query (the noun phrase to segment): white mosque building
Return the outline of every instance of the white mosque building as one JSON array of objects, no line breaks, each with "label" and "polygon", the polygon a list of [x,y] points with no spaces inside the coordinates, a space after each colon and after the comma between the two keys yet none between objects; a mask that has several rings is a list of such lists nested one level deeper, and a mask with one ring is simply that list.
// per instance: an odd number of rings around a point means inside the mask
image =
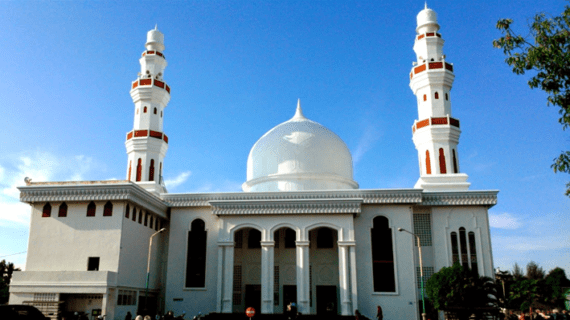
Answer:
[{"label": "white mosque building", "polygon": [[79,312],[89,313],[89,318],[102,313],[108,319],[123,319],[128,311],[135,315],[146,307],[149,314],[171,310],[176,314],[243,313],[248,306],[263,314],[280,314],[289,302],[295,302],[303,315],[322,314],[330,305],[338,315],[353,315],[356,308],[369,317],[376,315],[376,306],[383,306],[385,319],[420,319],[421,307],[420,259],[414,236],[397,230],[402,228],[419,236],[422,250],[423,273],[427,278],[440,269],[458,262],[485,276],[494,276],[487,209],[496,204],[498,191],[469,191],[468,175],[460,172],[459,149],[460,121],[452,117],[450,93],[454,79],[453,64],[446,61],[436,13],[427,7],[418,14],[414,50],[418,58],[409,75],[411,89],[417,98],[418,118],[412,125],[413,141],[418,152],[420,175],[414,188],[362,190],[353,178],[352,156],[342,139],[322,125],[306,118],[299,103],[293,117],[270,130],[254,144],[247,160],[247,181],[243,183],[243,193],[168,193],[162,182],[163,161],[168,148],[168,138],[162,127],[171,90],[163,76],[167,63],[164,54],[164,35],[156,29],[147,33],[146,49],[140,58],[141,74],[132,84],[130,93],[134,103],[134,128],[126,134],[127,176],[123,181],[28,182],[21,188],[21,201],[31,205],[31,226],[25,271],[15,273],[10,288],[10,304],[33,304],[54,318]]}]

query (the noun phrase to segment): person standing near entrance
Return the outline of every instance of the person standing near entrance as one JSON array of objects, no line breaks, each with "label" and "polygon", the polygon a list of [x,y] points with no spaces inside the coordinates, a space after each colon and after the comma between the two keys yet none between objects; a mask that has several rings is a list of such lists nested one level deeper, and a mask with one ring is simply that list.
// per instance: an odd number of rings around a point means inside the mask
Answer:
[{"label": "person standing near entrance", "polygon": [[382,309],[378,304],[377,309],[377,311],[376,320],[383,320],[383,313]]},{"label": "person standing near entrance", "polygon": [[131,315],[130,311],[128,311],[125,317],[125,320],[132,320],[132,313]]}]

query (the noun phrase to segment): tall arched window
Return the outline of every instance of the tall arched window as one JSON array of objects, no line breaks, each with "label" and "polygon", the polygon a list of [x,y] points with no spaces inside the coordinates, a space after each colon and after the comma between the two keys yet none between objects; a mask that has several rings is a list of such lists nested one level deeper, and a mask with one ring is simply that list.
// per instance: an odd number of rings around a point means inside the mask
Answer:
[{"label": "tall arched window", "polygon": [[444,152],[443,148],[440,148],[439,151],[439,161],[440,173],[442,174],[446,174],[446,165]]},{"label": "tall arched window", "polygon": [[142,224],[142,220],[143,214],[144,214],[142,210],[139,210],[138,217],[138,223],[141,224]]},{"label": "tall arched window", "polygon": [[144,109],[144,113],[147,113],[147,108],[145,105]]},{"label": "tall arched window", "polygon": [[429,150],[426,150],[426,174],[431,174],[431,164]]},{"label": "tall arched window", "polygon": [[153,224],[154,220],[152,214],[150,217],[150,221],[149,228],[152,229],[153,229]]},{"label": "tall arched window", "polygon": [[451,234],[451,238],[452,256],[452,262],[453,264],[458,263],[460,263],[459,256],[458,241],[456,232],[452,232]]},{"label": "tall arched window", "polygon": [[66,203],[64,202],[59,206],[58,217],[67,217],[67,213],[68,207]]},{"label": "tall arched window", "polygon": [[142,161],[140,157],[138,160],[137,167],[136,180],[137,182],[141,181],[142,167]]},{"label": "tall arched window", "polygon": [[434,95],[435,99],[439,99],[439,95],[438,92],[434,92],[436,93]]},{"label": "tall arched window", "polygon": [[445,93],[445,98],[447,102],[449,100],[449,96],[448,93]]},{"label": "tall arched window", "polygon": [[136,207],[133,207],[132,214],[132,221],[136,221]]},{"label": "tall arched window", "polygon": [[87,207],[87,212],[86,216],[90,217],[94,217],[95,215],[96,210],[96,206],[94,202],[92,200]]},{"label": "tall arched window", "polygon": [[112,204],[109,200],[105,205],[104,207],[104,211],[103,216],[112,216],[113,205]]},{"label": "tall arched window", "polygon": [[453,154],[453,161],[454,169],[454,173],[458,173],[457,162],[456,158],[456,154],[455,149],[452,150]]},{"label": "tall arched window", "polygon": [[375,292],[395,292],[395,283],[394,260],[392,237],[392,232],[387,218],[383,216],[374,217],[371,233],[372,258],[373,262],[373,283]]},{"label": "tall arched window", "polygon": [[423,101],[427,101],[427,96],[425,93],[423,96]]},{"label": "tall arched window", "polygon": [[154,110],[154,114],[157,114],[157,109],[155,106]]},{"label": "tall arched window", "polygon": [[132,165],[132,161],[129,161],[128,175],[127,180],[131,180],[131,173]]},{"label": "tall arched window", "polygon": [[151,159],[151,161],[149,169],[149,181],[154,181],[154,159]]},{"label": "tall arched window", "polygon": [[207,238],[207,232],[205,229],[205,223],[200,219],[196,219],[191,224],[191,229],[188,234],[186,276],[185,287],[205,287],[206,256]]},{"label": "tall arched window", "polygon": [[474,232],[470,232],[468,233],[469,245],[470,254],[471,266],[471,270],[476,274],[478,274],[478,269],[477,256],[475,240],[475,236]]},{"label": "tall arched window", "polygon": [[49,217],[51,216],[51,212],[52,208],[49,202],[44,205],[42,213],[42,217]]},{"label": "tall arched window", "polygon": [[130,217],[130,208],[129,204],[127,204],[125,212],[125,218],[129,219],[128,218]]},{"label": "tall arched window", "polygon": [[465,228],[461,227],[462,228],[459,228],[460,245],[461,253],[461,262],[464,268],[469,268],[469,265],[467,247],[466,232]]}]

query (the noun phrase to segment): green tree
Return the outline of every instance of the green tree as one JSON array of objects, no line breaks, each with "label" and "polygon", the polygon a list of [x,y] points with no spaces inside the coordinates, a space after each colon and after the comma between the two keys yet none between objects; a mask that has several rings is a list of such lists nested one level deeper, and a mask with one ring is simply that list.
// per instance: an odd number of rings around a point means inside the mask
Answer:
[{"label": "green tree", "polygon": [[545,286],[549,289],[547,298],[552,306],[559,308],[564,308],[564,302],[566,299],[564,295],[565,290],[564,288],[570,287],[570,280],[566,276],[566,274],[564,270],[558,267],[551,270],[545,278]]},{"label": "green tree", "polygon": [[429,278],[426,287],[426,293],[436,309],[449,312],[455,313],[460,320],[467,319],[473,314],[477,315],[477,319],[482,318],[486,315],[496,313],[498,310],[496,306],[496,287],[494,282],[489,277],[481,277],[470,270],[458,264],[455,264],[451,267],[445,267]]},{"label": "green tree", "polygon": [[[561,16],[550,17],[543,13],[535,15],[530,26],[530,34],[526,37],[522,36],[514,31],[511,27],[513,20],[509,19],[502,19],[498,21],[496,26],[505,36],[493,41],[493,45],[497,48],[501,48],[507,57],[505,61],[512,69],[515,74],[524,74],[529,71],[534,71],[534,76],[527,82],[532,89],[538,88],[548,93],[547,104],[559,107],[559,122],[565,131],[570,125],[570,62],[570,6],[566,6]],[[554,161],[551,167],[556,172],[563,172],[570,173],[570,151],[563,151]],[[570,183],[567,184],[566,196],[570,196]]]},{"label": "green tree", "polygon": [[8,303],[9,293],[9,286],[13,272],[21,270],[19,268],[15,268],[13,263],[9,263],[4,260],[0,261],[0,304]]},{"label": "green tree", "polygon": [[544,279],[545,275],[545,272],[543,268],[539,266],[536,262],[532,261],[527,264],[526,269],[526,278],[536,280],[540,280]]}]

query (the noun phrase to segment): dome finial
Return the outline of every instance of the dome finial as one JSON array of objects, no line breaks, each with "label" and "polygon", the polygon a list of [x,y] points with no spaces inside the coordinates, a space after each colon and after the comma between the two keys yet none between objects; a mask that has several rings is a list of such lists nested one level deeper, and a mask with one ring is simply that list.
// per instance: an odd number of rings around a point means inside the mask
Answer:
[{"label": "dome finial", "polygon": [[294,117],[293,116],[292,120],[306,120],[305,116],[303,114],[300,101],[300,97],[298,100],[296,111]]},{"label": "dome finial", "polygon": [[424,9],[428,10],[426,9],[428,9],[427,5],[427,1],[425,1],[425,5]]},{"label": "dome finial", "polygon": [[[157,24],[155,24],[155,29],[154,30],[159,30],[157,29]],[[427,5],[426,5],[427,6]],[[427,7],[426,7],[427,8]]]}]

